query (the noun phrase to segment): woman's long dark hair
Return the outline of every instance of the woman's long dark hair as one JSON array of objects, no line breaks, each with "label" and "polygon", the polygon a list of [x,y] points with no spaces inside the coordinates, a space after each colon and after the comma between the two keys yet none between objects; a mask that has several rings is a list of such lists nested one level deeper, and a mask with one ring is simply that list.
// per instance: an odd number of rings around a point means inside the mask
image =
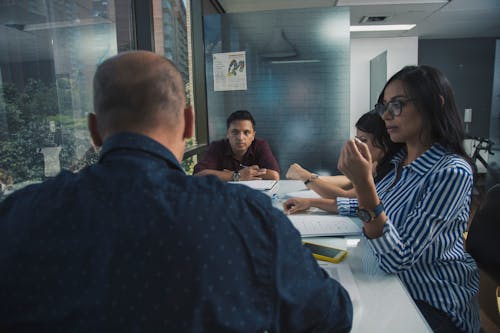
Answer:
[{"label": "woman's long dark hair", "polygon": [[395,143],[391,141],[385,126],[385,123],[379,115],[374,111],[370,111],[370,112],[363,114],[358,120],[354,126],[359,130],[373,135],[373,145],[383,150],[384,154],[383,158],[377,163],[375,179],[376,183],[385,176],[392,168],[392,166],[390,162],[395,153],[405,146],[400,143]]},{"label": "woman's long dark hair", "polygon": [[442,72],[435,68],[424,65],[418,66],[406,66],[390,78],[385,85],[379,98],[379,103],[383,102],[384,91],[389,84],[395,81],[401,81],[409,98],[414,99],[414,103],[423,118],[423,123],[430,127],[430,135],[433,143],[438,143],[445,148],[448,152],[457,154],[463,157],[470,162],[470,159],[464,150],[463,143],[465,136],[463,121],[457,110],[453,91],[451,85]]}]

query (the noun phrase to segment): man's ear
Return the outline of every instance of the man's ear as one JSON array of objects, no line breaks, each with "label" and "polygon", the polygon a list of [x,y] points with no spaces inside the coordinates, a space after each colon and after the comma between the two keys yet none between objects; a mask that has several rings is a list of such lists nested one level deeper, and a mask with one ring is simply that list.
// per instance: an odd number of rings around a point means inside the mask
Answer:
[{"label": "man's ear", "polygon": [[88,116],[88,127],[93,144],[97,147],[101,147],[103,143],[102,137],[101,136],[98,131],[97,120],[96,115],[93,113],[89,113]]},{"label": "man's ear", "polygon": [[184,128],[183,139],[187,139],[192,137],[194,132],[194,114],[192,106],[189,106],[184,109]]},{"label": "man's ear", "polygon": [[441,106],[442,107],[444,107],[445,101],[444,97],[441,95],[439,95]]}]

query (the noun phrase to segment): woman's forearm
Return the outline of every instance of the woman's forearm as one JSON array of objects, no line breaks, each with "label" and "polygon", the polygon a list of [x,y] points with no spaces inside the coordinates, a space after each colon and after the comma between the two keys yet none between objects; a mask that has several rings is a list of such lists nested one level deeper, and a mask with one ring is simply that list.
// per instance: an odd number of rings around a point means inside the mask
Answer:
[{"label": "woman's forearm", "polygon": [[[361,208],[369,210],[373,210],[380,202],[375,186],[373,179],[368,179],[365,181],[363,181],[356,184],[355,185],[359,206]],[[387,218],[384,211],[373,220],[364,224],[364,232],[367,237],[371,239],[381,237]]]},{"label": "woman's forearm", "polygon": [[352,198],[356,197],[356,193],[351,184],[350,188],[343,188],[338,185],[327,180],[323,180],[322,178],[320,178],[308,183],[307,187],[322,196],[320,197],[333,199],[337,197],[345,197]]},{"label": "woman's forearm", "polygon": [[323,210],[335,213],[339,212],[338,211],[336,201],[335,199],[317,198],[310,200],[311,207],[315,207]]}]

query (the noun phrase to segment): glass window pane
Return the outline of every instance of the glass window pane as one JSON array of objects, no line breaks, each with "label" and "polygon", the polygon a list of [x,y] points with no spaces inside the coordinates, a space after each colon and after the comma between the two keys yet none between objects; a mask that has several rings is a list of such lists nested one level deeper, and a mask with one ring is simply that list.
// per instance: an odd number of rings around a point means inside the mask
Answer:
[{"label": "glass window pane", "polygon": [[[320,173],[338,174],[336,166],[342,145],[348,139],[350,131],[349,92],[350,56],[349,11],[347,7],[275,10],[258,12],[231,13],[204,16],[204,39],[209,137],[211,142],[226,136],[225,120],[229,114],[239,109],[246,109],[252,113],[255,119],[257,136],[268,141],[284,173],[289,165],[298,161],[307,169]],[[246,73],[246,89],[240,87],[240,76],[227,75],[235,58],[231,58],[230,52],[245,52],[245,66],[241,70]],[[227,78],[226,84],[220,84],[216,90],[214,78]],[[214,67],[214,55],[218,55],[219,62]]]},{"label": "glass window pane", "polygon": [[121,50],[130,48],[130,15],[119,16],[120,26],[117,37],[117,12],[121,7],[126,14],[130,7],[130,1],[55,0],[33,1],[3,1],[0,5],[0,117],[0,173],[10,176],[14,184],[21,185],[53,176],[63,169],[76,170],[96,159],[96,153],[90,142],[86,121],[87,114],[93,111],[92,98],[92,80],[97,65],[105,59],[117,53],[119,44]]},{"label": "glass window pane", "polygon": [[[155,44],[156,53],[163,55],[174,63],[182,74],[185,83],[187,100],[188,105],[192,105],[192,87],[190,78],[191,64],[190,36],[189,1],[181,0],[153,0],[153,15],[155,18],[154,24]],[[183,167],[188,174],[192,174],[192,170],[195,163],[195,156],[183,161]],[[187,141],[186,146],[189,148],[196,143],[195,137]]]}]

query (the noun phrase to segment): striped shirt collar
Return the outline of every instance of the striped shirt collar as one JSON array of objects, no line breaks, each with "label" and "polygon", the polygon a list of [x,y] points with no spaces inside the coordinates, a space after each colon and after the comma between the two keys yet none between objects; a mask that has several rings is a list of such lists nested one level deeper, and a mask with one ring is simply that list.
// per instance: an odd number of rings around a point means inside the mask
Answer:
[{"label": "striped shirt collar", "polygon": [[[427,173],[432,167],[436,163],[448,152],[439,144],[435,143],[425,152],[407,166],[406,167],[411,169],[418,173],[421,176]],[[407,153],[405,147],[392,157],[391,163],[397,168],[402,164]]]}]

